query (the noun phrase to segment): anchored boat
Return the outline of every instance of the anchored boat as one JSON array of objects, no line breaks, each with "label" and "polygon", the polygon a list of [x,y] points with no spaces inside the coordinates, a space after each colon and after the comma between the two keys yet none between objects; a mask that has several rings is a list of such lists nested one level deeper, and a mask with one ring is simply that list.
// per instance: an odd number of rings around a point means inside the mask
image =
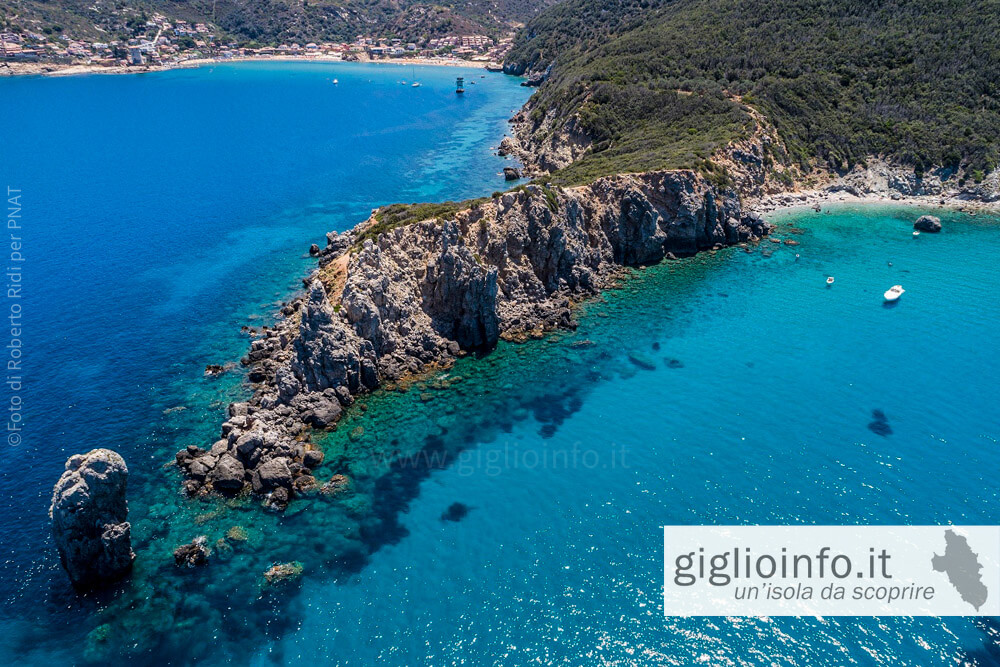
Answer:
[{"label": "anchored boat", "polygon": [[894,285],[888,290],[884,294],[884,298],[886,302],[893,302],[899,299],[905,291],[901,285]]}]

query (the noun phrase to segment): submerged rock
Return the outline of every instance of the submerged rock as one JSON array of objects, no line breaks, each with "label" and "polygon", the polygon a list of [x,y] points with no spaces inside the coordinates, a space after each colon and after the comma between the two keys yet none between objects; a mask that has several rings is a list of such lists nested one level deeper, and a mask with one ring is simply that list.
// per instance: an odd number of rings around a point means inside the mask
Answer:
[{"label": "submerged rock", "polygon": [[307,496],[319,490],[319,486],[315,478],[311,475],[302,475],[293,481],[293,488],[296,493],[300,495]]},{"label": "submerged rock", "polygon": [[121,578],[130,571],[135,556],[132,550],[126,493],[128,472],[125,462],[119,454],[107,449],[95,449],[83,455],[74,455],[67,460],[64,471],[54,488],[49,511],[55,541],[62,564],[74,585],[81,589],[92,589]]},{"label": "submerged rock", "polygon": [[279,584],[294,582],[301,578],[305,567],[299,561],[292,561],[292,562],[274,565],[264,572],[265,586],[271,586]]},{"label": "submerged rock", "polygon": [[450,505],[442,514],[440,518],[444,521],[456,522],[460,521],[468,515],[472,508],[460,502],[455,502]]},{"label": "submerged rock", "polygon": [[940,232],[942,228],[941,222],[938,217],[929,215],[920,216],[914,223],[912,227],[916,230],[924,232],[935,233]]},{"label": "submerged rock", "polygon": [[320,492],[324,495],[338,495],[346,491],[350,488],[350,480],[347,476],[340,474],[333,475],[329,481],[322,485]]},{"label": "submerged rock", "polygon": [[264,503],[264,507],[281,512],[287,508],[291,500],[290,490],[284,487],[279,487],[266,496]]},{"label": "submerged rock", "polygon": [[243,543],[247,541],[249,536],[246,530],[241,526],[236,525],[230,528],[226,534],[226,539],[235,543]]},{"label": "submerged rock", "polygon": [[655,362],[644,355],[637,353],[630,353],[627,355],[630,362],[634,365],[645,370],[655,370],[656,366]]},{"label": "submerged rock", "polygon": [[102,624],[92,630],[86,637],[84,649],[84,655],[85,659],[91,662],[98,662],[106,657],[105,653],[109,646],[112,635],[112,628],[110,624]]},{"label": "submerged rock", "polygon": [[198,536],[191,543],[179,546],[175,549],[174,554],[175,564],[181,567],[194,567],[207,564],[211,552],[207,546],[207,536]]},{"label": "submerged rock", "polygon": [[886,415],[882,410],[876,409],[872,411],[872,420],[868,425],[869,430],[883,437],[887,437],[893,433],[892,429],[888,422]]}]

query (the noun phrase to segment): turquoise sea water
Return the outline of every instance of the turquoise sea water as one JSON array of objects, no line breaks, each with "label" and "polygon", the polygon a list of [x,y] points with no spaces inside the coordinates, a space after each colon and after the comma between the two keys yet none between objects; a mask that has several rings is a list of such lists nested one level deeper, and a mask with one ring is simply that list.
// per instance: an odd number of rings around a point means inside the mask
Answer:
[{"label": "turquoise sea water", "polygon": [[[172,72],[152,76],[0,81],[0,94],[29,104],[0,106],[0,120],[16,158],[0,166],[4,179],[23,182],[31,262],[26,268],[35,324],[27,337],[34,381],[25,394],[32,426],[22,447],[4,451],[0,480],[3,561],[0,661],[45,664],[130,655],[132,663],[185,662],[388,664],[997,664],[996,625],[970,619],[680,619],[663,617],[662,524],[997,523],[999,329],[1000,282],[992,263],[1000,248],[1000,220],[945,213],[943,234],[910,237],[914,209],[838,207],[831,213],[795,212],[778,216],[776,237],[800,242],[726,250],[634,271],[621,287],[580,309],[580,329],[462,361],[447,374],[363,400],[322,443],[328,457],[320,474],[347,473],[353,491],[338,499],[296,501],[282,517],[261,512],[252,502],[185,501],[167,464],[178,447],[212,439],[227,400],[242,394],[237,371],[215,382],[200,378],[204,364],[233,361],[246,349],[239,326],[260,324],[310,264],[299,253],[327,229],[346,228],[382,201],[473,197],[503,187],[486,147],[499,139],[507,113],[525,100],[517,81],[493,76],[462,102],[450,90],[453,70],[418,70],[422,89],[396,84],[409,70],[278,65]],[[98,446],[122,450],[134,475],[130,503],[138,559],[133,579],[114,594],[80,600],[71,594],[48,539],[44,512],[65,455]],[[174,569],[169,550],[203,533],[217,550],[212,565],[197,571]],[[297,585],[267,587],[261,574],[271,563],[295,560],[304,567]],[[883,307],[881,293],[898,282],[908,291],[895,308]],[[884,411],[892,432],[883,436],[869,429],[873,410]],[[225,538],[232,526],[242,526],[248,540]],[[94,133],[94,155],[80,150]]]}]

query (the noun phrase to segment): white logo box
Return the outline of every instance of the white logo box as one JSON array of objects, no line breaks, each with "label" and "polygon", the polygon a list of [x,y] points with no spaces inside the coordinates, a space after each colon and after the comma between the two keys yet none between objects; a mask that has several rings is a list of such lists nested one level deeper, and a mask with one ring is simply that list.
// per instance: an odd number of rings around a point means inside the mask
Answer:
[{"label": "white logo box", "polygon": [[942,526],[664,526],[664,613],[669,616],[1000,616],[1000,526]]}]

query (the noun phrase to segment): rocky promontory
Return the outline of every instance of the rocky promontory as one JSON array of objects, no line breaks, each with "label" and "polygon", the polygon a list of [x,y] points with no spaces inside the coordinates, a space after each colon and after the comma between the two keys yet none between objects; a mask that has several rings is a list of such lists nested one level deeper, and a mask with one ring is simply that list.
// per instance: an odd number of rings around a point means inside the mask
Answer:
[{"label": "rocky promontory", "polygon": [[[189,494],[255,492],[271,507],[282,510],[292,497],[328,489],[311,474],[323,457],[309,442],[310,429],[332,427],[355,397],[384,383],[449,365],[458,355],[491,349],[500,339],[525,340],[559,327],[574,327],[572,304],[613,284],[622,267],[655,263],[662,259],[759,239],[770,229],[762,219],[744,214],[736,191],[717,187],[691,170],[604,177],[587,186],[565,189],[531,184],[427,219],[390,220],[382,210],[346,234],[330,233],[317,270],[307,280],[307,293],[283,308],[284,319],[254,342],[245,360],[255,392],[249,402],[232,404],[218,441],[206,448],[190,447],[177,453],[177,462],[186,475],[185,487]],[[339,481],[331,493],[347,487]]]},{"label": "rocky promontory", "polygon": [[67,460],[64,471],[54,488],[49,514],[52,521],[53,533],[62,563],[74,585],[82,589],[95,588],[121,578],[130,570],[135,556],[131,548],[130,525],[127,520],[126,492],[128,472],[125,462],[119,454],[107,449],[96,449],[82,455],[74,455]]}]

